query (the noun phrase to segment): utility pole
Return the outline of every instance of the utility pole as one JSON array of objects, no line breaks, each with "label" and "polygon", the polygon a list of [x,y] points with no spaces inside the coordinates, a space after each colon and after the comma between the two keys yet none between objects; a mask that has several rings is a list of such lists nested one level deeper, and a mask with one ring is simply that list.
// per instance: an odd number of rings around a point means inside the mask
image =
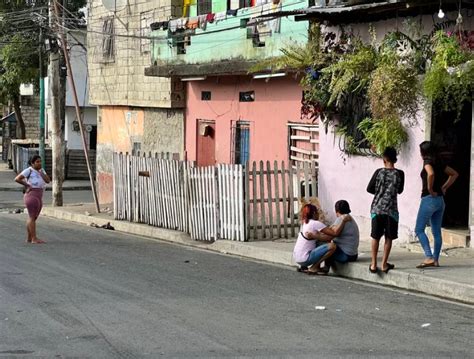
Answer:
[{"label": "utility pole", "polygon": [[[60,91],[60,61],[59,46],[51,46],[50,61],[50,75],[51,97],[52,136],[51,140],[52,150],[52,161],[53,165],[52,174],[53,179],[52,194],[52,206],[63,206],[63,193],[62,189],[64,180],[64,167],[63,136],[61,126]],[[59,23],[59,12],[56,11],[55,0],[49,0],[50,10],[50,25],[59,31],[58,25]],[[55,20],[52,20],[54,15]]]},{"label": "utility pole", "polygon": [[[44,44],[43,27],[42,25],[43,19],[41,15],[40,21],[39,44],[39,64],[40,80],[39,78],[40,86],[40,105],[39,128],[39,155],[41,156],[42,164],[43,169],[46,167],[45,154],[45,88],[44,77],[43,54],[43,46]],[[39,13],[42,15],[42,9]]]},{"label": "utility pole", "polygon": [[[97,195],[94,177],[92,171],[86,142],[84,132],[84,127],[80,111],[80,107],[78,98],[73,74],[68,52],[67,45],[67,40],[66,36],[63,30],[59,31],[59,25],[58,28],[59,34],[61,41],[61,46],[63,51],[64,57],[66,64],[69,83],[72,93],[75,105],[76,117],[79,124],[82,143],[86,162],[90,181],[94,200],[97,213],[100,213],[100,208]],[[59,10],[57,4],[57,0],[49,0],[53,1],[55,17],[57,24],[59,21]]]}]

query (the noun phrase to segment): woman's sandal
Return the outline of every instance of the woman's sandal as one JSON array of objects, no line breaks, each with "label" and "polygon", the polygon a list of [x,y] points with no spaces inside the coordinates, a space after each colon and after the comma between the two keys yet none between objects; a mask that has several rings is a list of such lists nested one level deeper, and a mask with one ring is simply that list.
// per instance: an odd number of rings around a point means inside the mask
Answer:
[{"label": "woman's sandal", "polygon": [[297,267],[297,272],[303,273],[307,273],[308,271],[308,267],[304,267],[305,266],[301,267]]},{"label": "woman's sandal", "polygon": [[436,267],[436,263],[434,262],[426,263],[424,262],[416,266],[416,268],[421,269],[431,267]]},{"label": "woman's sandal", "polygon": [[376,274],[378,272],[378,268],[376,266],[374,270],[370,264],[369,266],[369,271],[374,274]]},{"label": "woman's sandal", "polygon": [[388,263],[387,262],[387,267],[386,269],[382,269],[382,272],[386,273],[386,274],[391,270],[395,268],[395,265]]}]

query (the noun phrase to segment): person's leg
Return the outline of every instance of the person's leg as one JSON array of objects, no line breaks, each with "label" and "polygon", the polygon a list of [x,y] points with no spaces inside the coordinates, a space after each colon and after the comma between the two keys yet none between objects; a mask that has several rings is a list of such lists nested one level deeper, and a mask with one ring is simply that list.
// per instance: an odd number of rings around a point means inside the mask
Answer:
[{"label": "person's leg", "polygon": [[441,230],[443,217],[445,208],[444,200],[441,196],[437,200],[438,204],[438,208],[431,217],[431,229],[434,239],[434,243],[433,258],[437,266],[439,262],[439,258],[442,246],[442,234]]},{"label": "person's leg", "polygon": [[337,262],[343,264],[348,262],[349,260],[349,258],[346,253],[336,245],[336,249],[334,253],[327,261],[328,262],[332,263]]},{"label": "person's leg", "polygon": [[426,259],[426,263],[430,263],[434,261],[433,254],[431,250],[429,240],[425,232],[425,229],[429,222],[430,222],[433,211],[432,210],[432,197],[422,197],[418,213],[416,220],[415,233],[418,238],[421,245],[424,251]]},{"label": "person's leg", "polygon": [[392,239],[390,238],[385,237],[384,245],[384,249],[382,263],[382,271],[387,271],[387,270],[389,267],[387,263],[388,263],[388,258],[389,258],[392,247]]},{"label": "person's leg", "polygon": [[379,249],[379,245],[380,239],[384,232],[383,226],[381,222],[382,216],[378,215],[373,215],[371,226],[372,224],[371,235],[372,239],[371,248],[371,264],[369,268],[371,272],[375,272],[377,269],[377,258]]},{"label": "person's leg", "polygon": [[31,243],[32,239],[31,233],[31,229],[30,228],[32,219],[29,217],[26,223],[27,233],[27,242],[30,243]]},{"label": "person's leg", "polygon": [[308,272],[314,273],[318,271],[321,263],[333,255],[333,254],[336,249],[336,245],[333,243],[329,243],[316,247],[310,254],[307,263],[311,263],[311,267],[309,267]]}]

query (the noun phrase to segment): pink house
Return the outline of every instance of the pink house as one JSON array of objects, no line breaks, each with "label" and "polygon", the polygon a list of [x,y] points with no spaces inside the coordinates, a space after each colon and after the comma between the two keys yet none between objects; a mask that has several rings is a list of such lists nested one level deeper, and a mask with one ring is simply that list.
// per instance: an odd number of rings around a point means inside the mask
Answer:
[{"label": "pink house", "polygon": [[248,161],[273,160],[288,162],[289,157],[288,139],[289,131],[289,123],[301,122],[300,117],[302,90],[297,79],[292,76],[279,77],[262,79],[254,79],[250,76],[210,77],[200,81],[187,81],[186,126],[185,149],[188,160],[197,161],[198,165],[212,165],[216,163],[244,163]]}]

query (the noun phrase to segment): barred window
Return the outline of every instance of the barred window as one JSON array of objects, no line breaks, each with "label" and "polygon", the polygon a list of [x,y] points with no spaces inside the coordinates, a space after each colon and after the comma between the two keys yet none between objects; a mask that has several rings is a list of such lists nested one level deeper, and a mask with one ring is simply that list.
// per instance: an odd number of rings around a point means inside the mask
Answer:
[{"label": "barred window", "polygon": [[112,16],[104,19],[103,21],[102,34],[103,32],[102,43],[102,57],[104,61],[108,61],[113,62],[115,58],[115,48],[114,17]]},{"label": "barred window", "polygon": [[232,150],[231,157],[232,163],[245,165],[249,161],[250,155],[250,122],[246,121],[233,121],[232,126]]}]

